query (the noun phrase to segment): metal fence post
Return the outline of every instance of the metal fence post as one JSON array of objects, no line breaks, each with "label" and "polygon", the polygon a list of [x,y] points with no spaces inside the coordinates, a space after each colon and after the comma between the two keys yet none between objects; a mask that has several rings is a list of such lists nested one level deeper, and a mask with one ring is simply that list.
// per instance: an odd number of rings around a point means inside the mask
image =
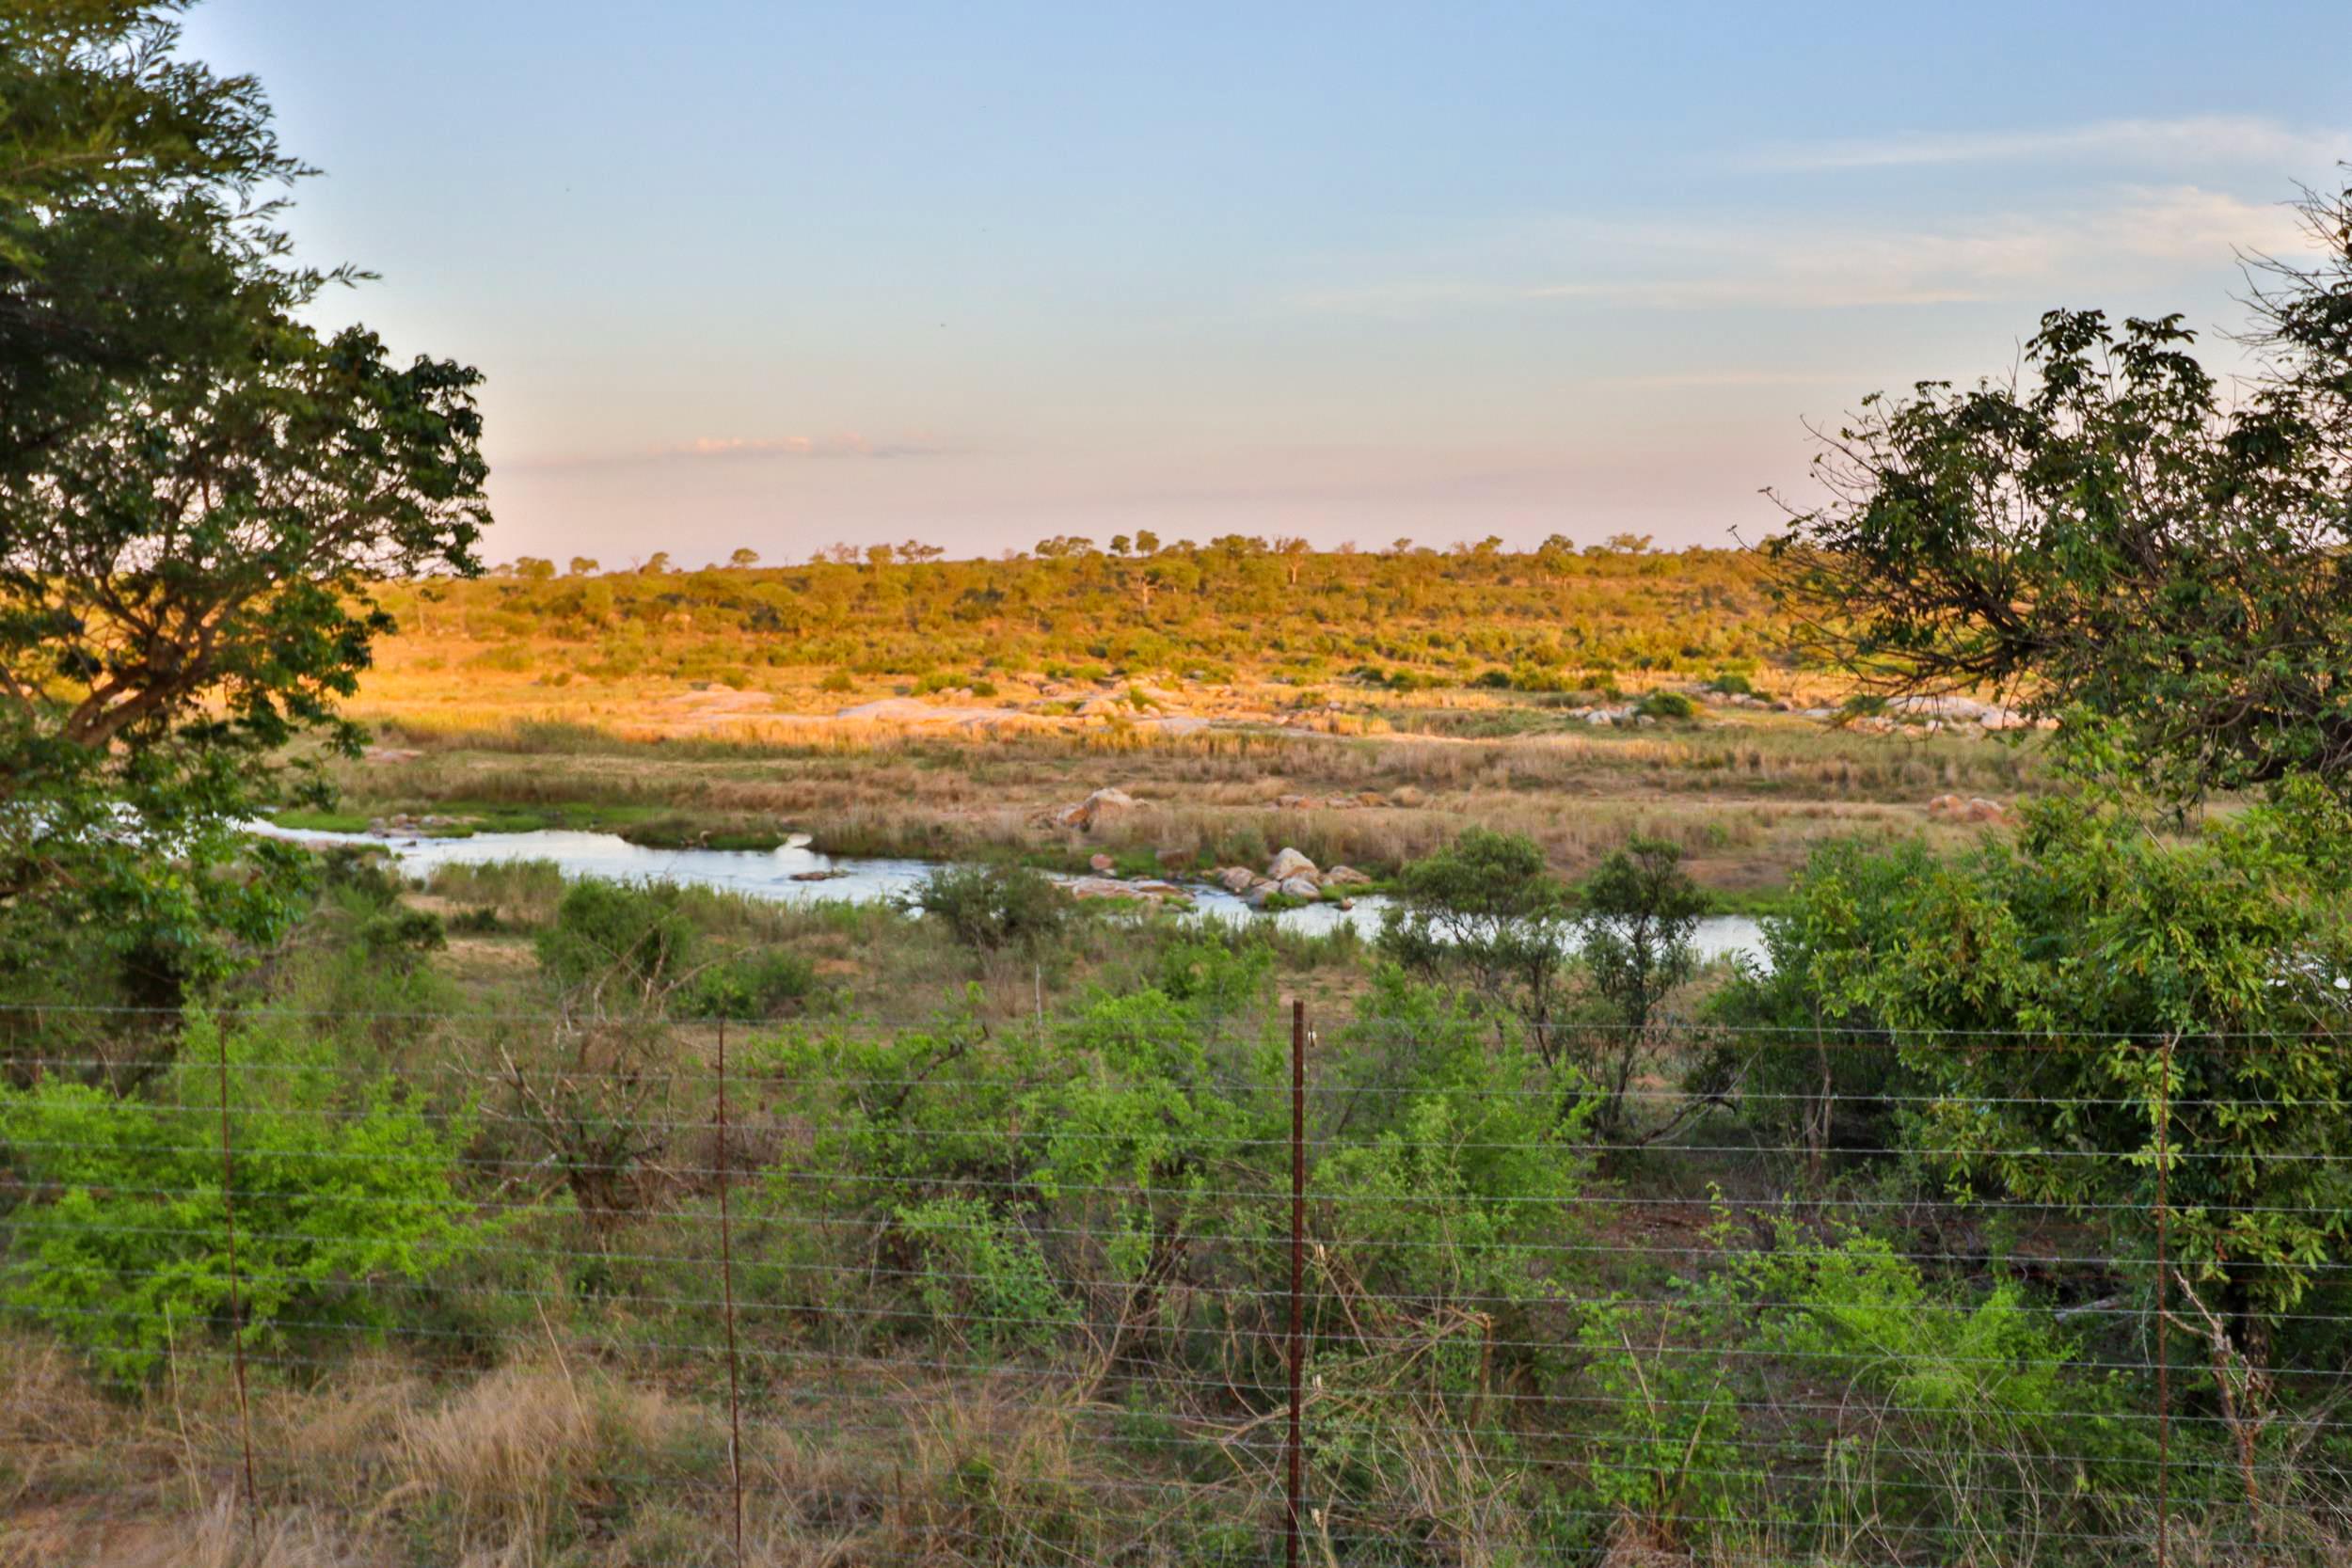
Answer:
[{"label": "metal fence post", "polygon": [[1305,1095],[1306,1016],[1304,1000],[1294,999],[1292,1012],[1291,1092],[1291,1246],[1288,1328],[1288,1419],[1285,1545],[1287,1568],[1296,1568],[1299,1559],[1303,1456],[1302,1430],[1304,1241],[1305,1218]]},{"label": "metal fence post", "polygon": [[734,1555],[739,1564],[743,1559],[743,1496],[740,1456],[740,1435],[736,1311],[732,1285],[731,1227],[728,1179],[727,1068],[725,1024],[723,1017],[717,1026],[716,1071],[717,1173],[721,1230],[723,1295],[725,1323],[730,1429],[729,1460]]},{"label": "metal fence post", "polygon": [[2169,1413],[2168,1323],[2169,1307],[2169,1126],[2173,1042],[2169,1032],[2161,1039],[2155,1124],[2156,1164],[2155,1217],[2156,1223],[2155,1342],[2158,1454],[2156,1568],[2169,1568]]},{"label": "metal fence post", "polygon": [[219,1127],[223,1184],[222,1192],[228,1275],[230,1323],[248,1528],[258,1529],[258,1497],[251,1440],[246,1370],[243,1345],[241,1289],[233,1206],[233,1179],[226,1030],[215,1025],[219,1101]]}]

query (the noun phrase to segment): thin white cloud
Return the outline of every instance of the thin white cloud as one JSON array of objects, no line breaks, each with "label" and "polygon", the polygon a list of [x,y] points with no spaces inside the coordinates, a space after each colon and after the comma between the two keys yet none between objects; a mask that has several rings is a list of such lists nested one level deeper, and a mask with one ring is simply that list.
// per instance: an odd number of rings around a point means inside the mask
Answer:
[{"label": "thin white cloud", "polygon": [[692,459],[825,458],[890,458],[931,454],[938,449],[914,442],[877,442],[854,432],[826,436],[795,436],[773,437],[701,437],[659,451],[657,456]]},{"label": "thin white cloud", "polygon": [[673,464],[817,460],[887,460],[941,455],[951,450],[921,439],[878,441],[854,433],[819,436],[792,436],[769,437],[705,436],[660,447],[591,452],[525,455],[501,460],[500,467],[553,471]]},{"label": "thin white cloud", "polygon": [[1597,377],[1594,380],[1608,385],[1633,388],[1677,389],[1732,388],[1823,386],[1864,387],[1887,379],[1885,372],[1852,371],[1811,371],[1740,368],[1718,368]]},{"label": "thin white cloud", "polygon": [[2122,119],[2054,128],[1960,133],[1899,133],[1879,137],[1766,146],[1736,157],[1737,164],[1749,169],[1795,172],[2026,161],[2096,160],[2175,168],[2227,164],[2252,165],[2291,173],[2321,170],[2352,153],[2352,130],[2289,126],[2276,119],[2241,116],[2202,116],[2169,119]]},{"label": "thin white cloud", "polygon": [[1518,278],[1424,277],[1329,289],[1299,296],[1298,305],[1316,311],[1394,316],[1585,301],[1650,309],[1893,308],[1989,301],[2078,287],[2082,279],[2161,269],[2226,267],[2237,251],[2292,252],[2300,247],[2296,213],[2285,203],[2251,203],[2219,190],[2179,185],[2113,188],[2101,203],[2052,213],[1992,214],[1969,223],[1909,229],[1788,224],[1646,225],[1575,224],[1556,238],[1557,247],[1586,259],[1596,276],[1542,277],[1524,258],[1514,263]]}]

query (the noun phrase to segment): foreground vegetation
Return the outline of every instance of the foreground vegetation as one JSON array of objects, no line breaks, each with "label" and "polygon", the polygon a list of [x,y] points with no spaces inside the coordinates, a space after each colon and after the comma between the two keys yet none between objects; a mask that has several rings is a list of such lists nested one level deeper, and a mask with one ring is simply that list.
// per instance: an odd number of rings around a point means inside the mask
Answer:
[{"label": "foreground vegetation", "polygon": [[[2352,1542],[2352,1442],[2332,1414],[2346,1354],[2339,975],[2351,964],[2330,808],[2264,811],[2167,849],[2116,800],[2040,812],[2023,841],[1922,877],[1916,848],[1825,847],[1772,930],[1772,973],[1695,972],[1677,955],[1692,901],[1668,845],[1611,859],[1572,911],[1524,841],[1475,835],[1406,867],[1398,915],[1377,943],[1241,933],[945,876],[913,908],[763,905],[707,893],[565,883],[543,866],[451,868],[419,890],[341,855],[281,955],[189,1017],[13,1013],[3,1122],[18,1181],[5,1287],[16,1340],[5,1468],[11,1561],[55,1561],[180,1533],[228,1563],[728,1561],[727,1297],[732,1294],[752,1561],[1260,1561],[1277,1548],[1288,1185],[1285,996],[1310,1007],[1310,1549],[1349,1563],[1811,1561],[2042,1563],[2144,1560],[2156,1455],[2149,1204],[2158,1101],[2176,1148],[2236,1138],[2245,1159],[2172,1168],[2170,1506],[2185,1561],[2324,1563]],[[2095,987],[2032,956],[2060,930],[2135,958]],[[244,1535],[232,1335],[246,1349],[260,1532]],[[220,1200],[218,1060],[226,1063],[239,1252],[232,1275]],[[2111,1038],[2173,1038],[2172,1080]],[[714,1126],[722,1028],[731,1077],[726,1142]],[[2280,953],[2309,955],[2309,983],[2277,985]],[[2042,1050],[2022,1101],[2014,1044]],[[734,1272],[719,1274],[723,1170]]]}]

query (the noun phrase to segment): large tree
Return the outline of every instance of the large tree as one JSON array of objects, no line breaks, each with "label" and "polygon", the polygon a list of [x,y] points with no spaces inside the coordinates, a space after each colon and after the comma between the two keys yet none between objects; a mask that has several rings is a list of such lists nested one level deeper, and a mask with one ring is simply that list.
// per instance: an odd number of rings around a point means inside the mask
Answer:
[{"label": "large tree", "polygon": [[1766,546],[1785,594],[1806,610],[1820,644],[1891,693],[1994,689],[2040,714],[2087,710],[2122,726],[2141,757],[2179,798],[2312,773],[2352,794],[2352,191],[2301,204],[2319,260],[2307,265],[2259,258],[2249,269],[2258,372],[2241,384],[2224,384],[2199,362],[2180,316],[2113,324],[2099,310],[2052,311],[2027,345],[2024,375],[1964,388],[1929,381],[1898,397],[1872,396],[1815,460],[1829,497]]},{"label": "large tree", "polygon": [[0,16],[0,967],[36,977],[60,943],[97,939],[166,990],[221,963],[233,940],[264,941],[283,915],[286,862],[241,848],[233,820],[287,784],[277,760],[289,739],[312,727],[347,750],[359,736],[335,711],[389,625],[371,590],[389,576],[479,569],[470,549],[486,517],[472,369],[426,356],[399,366],[363,327],[323,334],[297,317],[325,287],[360,275],[297,266],[278,221],[283,188],[308,171],[278,150],[258,86],[180,57],[173,0],[20,0]]}]

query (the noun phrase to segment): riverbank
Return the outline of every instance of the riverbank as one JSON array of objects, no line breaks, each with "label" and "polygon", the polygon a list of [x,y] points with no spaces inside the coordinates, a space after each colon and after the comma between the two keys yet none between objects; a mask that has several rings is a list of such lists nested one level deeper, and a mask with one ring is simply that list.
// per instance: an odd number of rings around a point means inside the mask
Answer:
[{"label": "riverbank", "polygon": [[[1562,725],[1485,738],[1401,733],[1346,736],[1236,726],[1180,735],[1002,735],[951,738],[910,731],[843,746],[739,736],[637,740],[573,723],[442,732],[378,715],[379,743],[365,759],[333,765],[344,802],[333,815],[284,815],[283,825],[347,832],[439,817],[426,832],[608,831],[646,847],[774,848],[798,832],[828,855],[927,860],[1006,856],[1076,874],[1101,853],[1125,863],[1201,876],[1222,864],[1260,864],[1284,845],[1382,877],[1476,824],[1530,836],[1572,880],[1633,833],[1670,840],[1723,909],[1768,906],[1820,841],[1844,835],[1963,845],[1982,829],[1931,818],[1926,802],[1946,793],[2011,801],[2037,775],[2035,745],[1942,733],[1864,734],[1776,713],[1730,710],[1645,728]],[[1081,824],[1069,810],[1105,787],[1120,791],[1134,806]]]},{"label": "riverbank", "polygon": [[[404,876],[427,884],[446,867],[547,866],[564,879],[593,878],[629,883],[667,882],[799,907],[825,903],[901,906],[915,895],[939,862],[898,858],[836,857],[797,841],[762,850],[707,847],[654,847],[632,843],[616,834],[560,829],[441,835],[421,832],[377,835],[262,825],[261,830],[317,847],[337,847],[381,850]],[[1168,905],[1174,912],[1242,927],[1264,926],[1294,936],[1327,937],[1345,930],[1367,942],[1377,934],[1389,899],[1378,892],[1357,894],[1335,885],[1315,900],[1286,898],[1263,908],[1216,882],[1194,879],[1177,885],[1148,875],[1118,876],[1118,867],[1104,867],[1092,876],[1064,879],[1074,895]],[[1701,959],[1762,958],[1759,930],[1749,913],[1724,911],[1703,918],[1692,940]]]}]

